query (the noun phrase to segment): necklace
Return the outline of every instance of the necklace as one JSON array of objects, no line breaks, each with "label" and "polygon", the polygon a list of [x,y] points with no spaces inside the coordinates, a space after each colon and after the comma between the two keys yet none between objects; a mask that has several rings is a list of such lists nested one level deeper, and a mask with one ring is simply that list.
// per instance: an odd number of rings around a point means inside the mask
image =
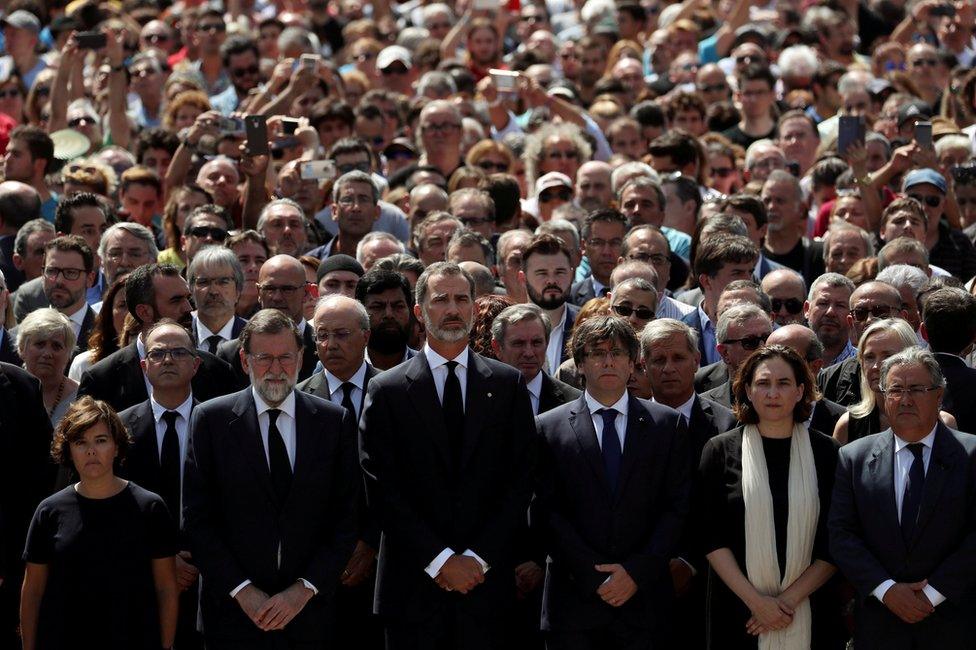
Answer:
[{"label": "necklace", "polygon": [[56,409],[62,400],[64,384],[65,384],[65,379],[62,375],[59,385],[57,394],[54,402],[51,407],[49,411],[49,417],[53,418],[53,414]]}]

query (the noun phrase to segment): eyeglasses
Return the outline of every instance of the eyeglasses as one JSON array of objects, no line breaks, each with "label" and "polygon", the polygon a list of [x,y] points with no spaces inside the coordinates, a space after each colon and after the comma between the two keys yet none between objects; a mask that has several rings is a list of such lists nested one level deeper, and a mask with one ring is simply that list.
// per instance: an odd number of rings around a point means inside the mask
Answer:
[{"label": "eyeglasses", "polygon": [[220,288],[227,288],[234,282],[234,278],[226,276],[212,278],[200,277],[194,278],[194,286],[199,289],[207,289],[213,286]]},{"label": "eyeglasses", "polygon": [[646,263],[649,263],[655,266],[662,266],[670,263],[670,258],[665,255],[661,254],[631,253],[633,254],[628,254],[627,259],[634,260]]},{"label": "eyeglasses", "polygon": [[910,62],[910,65],[914,67],[923,67],[921,66],[935,67],[939,64],[937,59],[917,59]]},{"label": "eyeglasses", "polygon": [[320,343],[327,342],[331,339],[337,343],[342,343],[350,339],[353,334],[353,331],[348,329],[342,329],[333,331],[325,330],[316,330],[315,335],[315,340]]},{"label": "eyeglasses", "polygon": [[148,77],[156,73],[156,71],[148,67],[144,67],[142,68],[130,70],[131,76],[135,78],[143,78]]},{"label": "eyeglasses", "polygon": [[636,308],[622,304],[618,305],[612,306],[613,311],[622,317],[627,318],[634,314],[641,320],[650,320],[654,318],[655,314],[650,308],[641,306]]},{"label": "eyeglasses", "polygon": [[485,160],[477,163],[477,167],[489,173],[493,172],[502,173],[506,172],[510,166],[506,163],[496,162]]},{"label": "eyeglasses", "polygon": [[251,362],[255,367],[266,369],[271,367],[277,361],[283,367],[293,367],[297,360],[297,354],[293,353],[288,353],[281,355],[273,355],[261,353],[257,354],[249,354],[247,355]]},{"label": "eyeglasses", "polygon": [[798,314],[802,310],[803,302],[796,298],[781,299],[779,298],[772,298],[771,301],[772,311],[778,312],[785,307],[788,313],[793,314]]},{"label": "eyeglasses", "polygon": [[922,398],[927,393],[939,390],[941,386],[912,386],[907,388],[899,387],[894,387],[883,389],[880,392],[887,397],[898,400],[902,400],[909,395],[913,400]]},{"label": "eyeglasses", "polygon": [[740,65],[744,65],[756,62],[759,63],[765,63],[765,58],[760,56],[752,55],[743,55],[735,57],[736,64]]},{"label": "eyeglasses", "polygon": [[166,42],[171,41],[171,37],[166,34],[152,33],[154,34],[146,34],[142,37],[149,43]]},{"label": "eyeglasses", "polygon": [[343,175],[352,171],[370,172],[370,161],[361,161],[363,162],[347,163],[339,165],[337,163],[336,168],[340,175]]},{"label": "eyeglasses", "polygon": [[876,305],[871,307],[858,307],[850,311],[850,314],[856,322],[864,322],[869,316],[878,319],[884,319],[890,317],[895,308],[887,305]]},{"label": "eyeglasses", "polygon": [[15,89],[10,89],[6,90],[0,90],[0,99],[13,99],[18,97],[22,94],[19,90]]},{"label": "eyeglasses", "polygon": [[628,351],[620,348],[615,348],[608,350],[589,350],[584,353],[588,359],[595,359],[599,361],[607,360],[616,361],[629,357]]},{"label": "eyeglasses", "polygon": [[68,121],[68,127],[74,128],[89,125],[94,125],[97,123],[97,119],[92,117],[82,116]]},{"label": "eyeglasses", "polygon": [[193,351],[184,347],[176,348],[155,348],[146,353],[146,359],[153,363],[163,363],[167,358],[171,358],[174,362],[181,362],[190,359],[196,355]]},{"label": "eyeglasses", "polygon": [[63,276],[66,280],[73,281],[78,279],[82,274],[87,272],[83,269],[71,268],[63,268],[47,266],[42,270],[45,277],[52,280],[56,280],[59,275]]},{"label": "eyeglasses", "polygon": [[745,350],[753,351],[765,345],[768,337],[768,333],[763,335],[752,335],[737,339],[729,339],[723,342],[724,345],[738,344]]},{"label": "eyeglasses", "polygon": [[364,52],[354,56],[353,59],[358,62],[362,62],[369,61],[375,59],[377,55],[371,52]]},{"label": "eyeglasses", "polygon": [[460,129],[462,125],[452,122],[447,123],[428,123],[422,126],[425,131],[447,133],[452,132]]},{"label": "eyeglasses", "polygon": [[568,189],[562,189],[555,192],[544,192],[539,194],[538,199],[540,203],[547,203],[557,199],[567,202],[572,199],[572,192]]},{"label": "eyeglasses", "polygon": [[257,286],[260,293],[267,295],[272,295],[277,292],[280,292],[283,296],[288,297],[293,296],[297,291],[305,289],[306,284],[296,285],[280,285],[258,284]]},{"label": "eyeglasses", "polygon": [[550,160],[560,160],[564,159],[571,160],[579,160],[579,153],[576,149],[563,151],[561,150],[555,150],[546,152],[545,157]]},{"label": "eyeglasses", "polygon": [[215,241],[224,241],[228,235],[228,231],[218,227],[199,226],[191,228],[187,233],[197,238],[203,238],[208,237]]},{"label": "eyeglasses", "polygon": [[235,68],[231,70],[232,76],[239,78],[247,76],[251,76],[259,74],[260,69],[258,65],[254,65],[244,68]]},{"label": "eyeglasses", "polygon": [[483,224],[487,224],[495,221],[490,217],[484,216],[486,217],[465,217],[460,219],[463,225],[470,228],[476,226]]},{"label": "eyeglasses", "polygon": [[384,155],[387,160],[412,160],[418,157],[414,152],[406,149],[396,149],[385,152]]},{"label": "eyeglasses", "polygon": [[536,23],[540,23],[545,21],[544,17],[536,15],[524,15],[519,17],[519,22]]},{"label": "eyeglasses", "polygon": [[201,24],[196,26],[196,32],[211,32],[221,33],[226,30],[226,25],[222,22],[220,23],[215,23]]},{"label": "eyeglasses", "polygon": [[914,194],[908,194],[909,198],[911,198],[932,208],[938,207],[942,202],[942,197],[927,195],[926,196]]},{"label": "eyeglasses", "polygon": [[728,89],[727,85],[723,84],[711,84],[709,85],[701,85],[697,87],[698,91],[701,93],[726,92]]},{"label": "eyeglasses", "polygon": [[127,257],[131,260],[141,260],[147,258],[149,255],[147,250],[141,248],[139,249],[118,249],[115,248],[107,250],[106,254],[107,258],[112,261],[119,261],[123,259],[123,257]]},{"label": "eyeglasses", "polygon": [[339,198],[336,202],[345,207],[350,207],[356,205],[374,205],[375,201],[372,196],[362,195],[356,195],[354,196],[347,196]]}]

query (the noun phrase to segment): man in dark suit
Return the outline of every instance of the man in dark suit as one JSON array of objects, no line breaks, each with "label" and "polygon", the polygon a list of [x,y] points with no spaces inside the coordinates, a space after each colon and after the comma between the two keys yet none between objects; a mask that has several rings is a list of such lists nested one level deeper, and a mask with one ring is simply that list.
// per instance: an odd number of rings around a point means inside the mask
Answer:
[{"label": "man in dark suit", "polygon": [[44,293],[49,305],[65,315],[72,323],[77,338],[76,353],[87,350],[89,337],[94,326],[95,312],[87,303],[87,292],[94,281],[96,273],[94,253],[83,238],[77,235],[62,235],[51,240],[46,247],[44,268],[42,272]]},{"label": "man in dark suit", "polygon": [[[354,299],[337,294],[322,299],[316,307],[312,322],[318,355],[324,369],[297,385],[297,389],[333,403],[351,413],[358,423],[369,382],[378,372],[365,361],[365,350],[370,334],[369,317],[363,305]],[[365,495],[361,492],[357,515],[359,526],[356,547],[342,574],[341,584],[336,594],[336,642],[338,647],[383,648],[382,628],[372,614],[375,560],[379,542],[379,530],[369,515]]]},{"label": "man in dark suit", "polygon": [[976,370],[968,367],[962,357],[976,341],[976,298],[967,292],[957,288],[943,288],[926,295],[924,299],[922,333],[931,347],[946,379],[946,389],[941,408],[956,417],[958,430],[976,434]]},{"label": "man in dark suit", "polygon": [[627,383],[639,356],[638,339],[629,324],[613,316],[588,319],[574,335],[573,358],[586,379],[586,390],[582,398],[541,415],[537,420],[542,445],[537,493],[531,516],[544,529],[550,558],[543,598],[542,627],[548,632],[547,647],[581,649],[669,647],[673,590],[668,561],[677,551],[689,505],[691,464],[687,430],[680,414],[673,409],[635,398],[627,394]]},{"label": "man in dark suit", "polygon": [[938,418],[945,380],[932,353],[912,347],[884,361],[879,379],[892,428],[841,447],[829,521],[831,555],[858,593],[853,644],[860,650],[970,648],[976,629],[976,619],[971,615],[976,604],[976,501],[976,437],[947,428]]},{"label": "man in dark suit", "polygon": [[764,346],[772,330],[772,323],[767,312],[752,303],[738,303],[724,311],[718,321],[716,329],[717,349],[728,370],[730,380],[717,387],[703,393],[702,396],[727,408],[732,408],[732,380],[741,364],[758,348]]},{"label": "man in dark suit", "polygon": [[237,339],[247,320],[236,316],[236,307],[244,286],[244,273],[235,253],[224,247],[212,245],[198,251],[187,268],[187,279],[196,309],[193,313],[193,333],[198,349],[216,354],[219,344]]},{"label": "man in dark suit", "polygon": [[24,569],[22,555],[29,525],[37,505],[54,490],[56,467],[51,461],[50,448],[52,437],[51,423],[43,403],[39,381],[22,369],[6,363],[0,363],[0,454],[5,466],[0,473],[0,647],[13,648],[21,646],[18,633],[20,593]]},{"label": "man in dark suit", "polygon": [[[190,334],[184,327],[169,319],[162,319],[149,328],[145,336],[146,357],[140,362],[152,389],[150,399],[125,410],[119,414],[133,440],[118,475],[134,481],[139,485],[162,496],[173,519],[173,524],[178,533],[181,529],[182,470],[186,454],[189,434],[188,427],[192,409],[196,406],[190,383],[200,365]],[[177,578],[181,594],[176,642],[178,648],[202,649],[202,639],[197,631],[197,568],[193,565],[187,542],[182,535],[177,535],[181,543],[176,559]]]},{"label": "man in dark suit", "polygon": [[[142,335],[151,325],[162,318],[171,318],[187,329],[191,327],[190,293],[186,283],[174,266],[149,264],[135,268],[127,278],[125,290],[128,311],[139,323],[142,331],[136,341],[96,363],[83,374],[78,395],[88,395],[106,402],[119,412],[149,399],[150,387],[140,364],[146,353]],[[200,366],[192,381],[193,394],[201,402],[228,393],[239,383],[230,367],[224,362],[206,352],[199,352]]]},{"label": "man in dark suit", "polygon": [[417,357],[377,376],[370,382],[360,428],[361,464],[366,475],[367,495],[383,532],[377,579],[376,612],[384,618],[388,649],[504,648],[515,598],[515,544],[524,522],[531,491],[532,443],[535,434],[529,397],[520,373],[505,364],[476,355],[466,346],[473,319],[474,283],[455,263],[434,263],[417,279],[415,315],[424,320],[428,344]]},{"label": "man in dark suit", "polygon": [[610,290],[610,276],[621,254],[624,238],[629,228],[627,218],[619,211],[607,208],[595,211],[587,216],[582,227],[581,238],[583,243],[582,250],[590,266],[591,275],[572,286],[569,299],[574,305],[581,306],[594,297],[604,297]]},{"label": "man in dark suit", "polygon": [[279,310],[262,310],[252,317],[241,335],[242,362],[252,382],[248,389],[199,405],[192,412],[190,446],[184,472],[184,526],[203,582],[201,605],[206,646],[211,649],[330,648],[334,613],[334,592],[356,540],[356,503],[360,479],[356,464],[355,420],[352,414],[319,398],[295,390],[303,340],[289,317]]},{"label": "man in dark suit", "polygon": [[370,318],[370,332],[365,358],[371,367],[381,370],[389,369],[415,356],[417,352],[408,346],[411,334],[416,324],[413,312],[414,299],[408,279],[401,272],[379,268],[373,268],[362,276],[356,287],[356,299],[364,305]]},{"label": "man in dark suit", "polygon": [[[282,254],[268,259],[261,267],[258,280],[259,304],[262,309],[278,309],[290,317],[296,325],[303,339],[302,357],[299,372],[299,380],[305,380],[313,374],[318,363],[313,332],[304,318],[303,311],[304,300],[309,290],[309,284],[306,279],[304,268],[296,258]],[[218,345],[217,356],[228,363],[237,374],[237,385],[246,386],[248,382],[246,371],[243,367],[240,354],[240,341],[236,338]]]},{"label": "man in dark suit", "polygon": [[549,375],[554,375],[562,362],[567,359],[566,344],[570,339],[579,307],[569,302],[573,273],[572,255],[564,242],[554,235],[541,234],[534,237],[522,253],[522,270],[518,276],[524,284],[530,301],[542,309],[551,323],[546,352],[546,363],[544,368]]}]

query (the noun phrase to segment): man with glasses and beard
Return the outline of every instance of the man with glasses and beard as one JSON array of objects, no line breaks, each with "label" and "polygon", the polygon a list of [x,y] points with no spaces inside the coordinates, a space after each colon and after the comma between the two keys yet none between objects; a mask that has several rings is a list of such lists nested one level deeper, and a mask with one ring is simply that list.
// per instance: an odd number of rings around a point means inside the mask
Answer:
[{"label": "man with glasses and beard", "polygon": [[240,358],[252,385],[239,392],[197,406],[191,414],[189,448],[184,481],[184,525],[202,580],[201,606],[206,646],[217,650],[265,648],[275,644],[325,650],[331,636],[334,617],[334,589],[352,551],[357,536],[356,507],[360,478],[356,462],[355,416],[340,407],[295,389],[302,357],[303,337],[289,316],[277,309],[264,309],[254,315],[241,334]]},{"label": "man with glasses and beard", "polygon": [[553,376],[562,362],[568,358],[566,342],[570,340],[574,323],[580,308],[568,302],[573,278],[573,265],[571,255],[563,241],[552,235],[542,234],[533,238],[522,254],[522,271],[519,278],[524,284],[530,301],[544,311],[552,324],[546,355],[546,371]]},{"label": "man with glasses and beard", "polygon": [[[94,254],[82,237],[75,235],[63,235],[52,240],[46,245],[45,262],[42,274],[44,294],[51,306],[69,318],[73,326],[77,341],[76,353],[88,349],[88,338],[94,326],[95,312],[86,301],[86,294],[94,278]],[[11,337],[17,338],[12,330]]]},{"label": "man with glasses and beard", "polygon": [[413,313],[414,297],[407,278],[399,272],[374,267],[361,278],[356,289],[356,299],[364,305],[369,316],[370,333],[366,348],[365,361],[378,370],[387,370],[416,356],[418,352],[407,345],[414,326],[415,318]]},{"label": "man with glasses and beard", "polygon": [[374,611],[384,619],[387,647],[401,649],[496,649],[506,647],[515,603],[515,551],[531,493],[532,441],[536,434],[528,392],[520,371],[472,352],[467,345],[474,313],[474,281],[455,263],[436,263],[427,268],[417,281],[414,315],[424,321],[428,342],[420,355],[371,379],[360,426],[360,455],[369,503],[384,534],[380,549]]}]

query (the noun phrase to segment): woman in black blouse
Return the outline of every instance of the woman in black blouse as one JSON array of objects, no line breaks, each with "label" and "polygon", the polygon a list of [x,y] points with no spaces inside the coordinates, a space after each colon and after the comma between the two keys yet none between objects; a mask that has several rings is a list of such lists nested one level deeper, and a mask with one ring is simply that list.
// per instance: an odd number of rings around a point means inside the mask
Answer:
[{"label": "woman in black blouse", "polygon": [[58,462],[74,466],[81,480],[44,500],[36,510],[28,535],[24,557],[27,563],[21,602],[21,621],[24,650],[56,650],[79,648],[130,650],[171,648],[177,623],[178,592],[174,559],[177,540],[162,498],[114,475],[114,463],[123,459],[130,438],[117,414],[106,403],[85,396],[73,404],[55,430],[51,453]]},{"label": "woman in black blouse", "polygon": [[714,438],[704,447],[700,465],[695,508],[697,534],[710,565],[707,611],[708,647],[725,650],[744,648],[785,648],[801,650],[842,647],[839,611],[822,617],[817,609],[811,612],[810,597],[836,572],[827,555],[826,524],[838,446],[831,438],[806,428],[816,394],[814,378],[803,359],[790,348],[774,345],[755,351],[743,364],[733,383],[737,419],[745,425]]}]

